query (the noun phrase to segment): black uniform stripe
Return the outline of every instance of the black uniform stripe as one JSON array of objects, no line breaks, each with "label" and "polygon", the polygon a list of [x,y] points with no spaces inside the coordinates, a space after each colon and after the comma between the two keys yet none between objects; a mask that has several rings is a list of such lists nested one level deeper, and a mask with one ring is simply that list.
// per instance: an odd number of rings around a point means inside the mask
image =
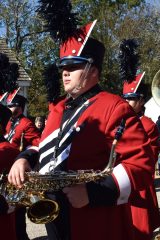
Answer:
[{"label": "black uniform stripe", "polygon": [[77,121],[80,116],[93,102],[91,102],[88,104],[83,106],[81,109],[74,117],[67,125],[64,129],[62,136],[65,136],[69,130],[70,130],[73,125],[74,127],[74,125]]},{"label": "black uniform stripe", "polygon": [[41,154],[45,152],[51,148],[53,148],[55,146],[57,139],[58,138],[56,138],[52,139],[49,143],[48,141],[44,146],[40,148],[40,152]]},{"label": "black uniform stripe", "polygon": [[[79,132],[76,132],[76,129],[73,129],[73,132],[69,133],[71,134],[69,135],[58,149],[57,153],[57,157],[71,144],[73,137]],[[61,139],[63,140],[63,139],[68,132],[71,128],[77,121],[80,115],[88,108],[90,104],[86,105],[83,107],[82,108],[75,116],[71,121],[66,127],[65,131],[63,132],[63,136],[65,136]]]},{"label": "black uniform stripe", "polygon": [[[94,101],[93,101],[88,104],[83,106],[80,110],[73,118],[64,128],[64,130],[62,130],[62,138],[61,140],[62,142],[66,135],[69,131],[74,125],[77,121],[80,116]],[[76,129],[73,129],[73,133],[72,131],[69,135],[58,149],[56,157],[60,156],[63,151],[72,143],[73,137],[79,132],[76,132]],[[50,141],[50,142],[43,146],[40,150],[40,155],[43,154],[51,148],[52,148],[57,145],[56,144],[57,138],[55,138]],[[40,168],[43,168],[50,160],[53,156],[53,152],[52,152],[42,158],[40,164]],[[64,158],[63,161],[65,160]]]},{"label": "black uniform stripe", "polygon": [[61,146],[61,148],[60,146],[57,152],[57,158],[71,143],[73,138],[77,132],[74,130],[63,143]]},{"label": "black uniform stripe", "polygon": [[[90,104],[89,105],[82,107],[82,108],[69,123],[65,128],[63,132],[63,135],[61,136],[65,136],[71,128],[76,122],[79,117],[86,109]],[[49,149],[55,146],[56,144],[57,138],[52,139],[49,143],[48,141],[44,146],[40,148],[40,152],[43,153]]]},{"label": "black uniform stripe", "polygon": [[53,156],[53,152],[44,157],[40,163],[40,169],[44,167],[50,160]]}]

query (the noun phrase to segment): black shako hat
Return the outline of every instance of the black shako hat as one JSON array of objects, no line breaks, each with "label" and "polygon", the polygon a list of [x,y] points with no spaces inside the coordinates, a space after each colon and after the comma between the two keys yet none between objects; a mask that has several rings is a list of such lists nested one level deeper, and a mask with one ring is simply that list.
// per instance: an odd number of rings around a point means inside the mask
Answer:
[{"label": "black shako hat", "polygon": [[5,106],[0,103],[0,124],[3,128],[4,130],[12,114],[12,112]]},{"label": "black shako hat", "polygon": [[89,37],[93,28],[96,23],[96,19],[94,22],[90,23],[79,29],[77,31],[74,35],[68,38],[60,47],[60,62],[59,67],[63,67],[69,65],[86,63],[90,63],[96,66],[99,70],[101,72],[103,60],[105,52],[105,48],[103,44],[99,41],[98,40],[91,37]]},{"label": "black shako hat", "polygon": [[11,102],[7,103],[7,107],[10,107],[8,108],[12,107],[16,107],[17,106],[22,108],[23,110],[25,106],[25,105],[27,102],[27,100],[24,96],[20,95],[16,94],[18,95],[15,95],[15,96]]}]

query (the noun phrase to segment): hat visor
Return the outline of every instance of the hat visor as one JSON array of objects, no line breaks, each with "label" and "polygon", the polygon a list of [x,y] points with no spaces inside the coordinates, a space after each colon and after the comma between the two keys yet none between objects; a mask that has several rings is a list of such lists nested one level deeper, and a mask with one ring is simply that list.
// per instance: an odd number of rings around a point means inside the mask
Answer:
[{"label": "hat visor", "polygon": [[8,104],[7,105],[8,108],[16,107],[20,106],[19,103],[10,103]]},{"label": "hat visor", "polygon": [[90,61],[89,60],[89,59],[81,57],[69,56],[68,57],[64,57],[60,59],[60,63],[59,63],[58,67],[61,68],[65,66],[75,65],[76,63],[76,65],[80,64],[78,65],[84,64]]},{"label": "hat visor", "polygon": [[122,98],[127,99],[133,99],[136,98],[134,99],[138,98],[143,97],[143,94],[135,93],[126,93],[128,94],[124,94],[123,93]]}]

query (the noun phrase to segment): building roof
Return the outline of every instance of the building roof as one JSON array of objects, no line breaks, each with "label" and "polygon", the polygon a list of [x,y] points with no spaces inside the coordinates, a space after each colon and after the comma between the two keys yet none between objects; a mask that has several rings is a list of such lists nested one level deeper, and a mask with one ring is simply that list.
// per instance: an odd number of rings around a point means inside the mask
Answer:
[{"label": "building roof", "polygon": [[5,54],[9,57],[9,61],[12,63],[13,62],[17,63],[19,66],[19,74],[18,81],[31,81],[31,79],[25,70],[21,65],[19,61],[17,59],[15,54],[14,53],[8,46],[5,39],[4,38],[0,38],[0,52]]}]

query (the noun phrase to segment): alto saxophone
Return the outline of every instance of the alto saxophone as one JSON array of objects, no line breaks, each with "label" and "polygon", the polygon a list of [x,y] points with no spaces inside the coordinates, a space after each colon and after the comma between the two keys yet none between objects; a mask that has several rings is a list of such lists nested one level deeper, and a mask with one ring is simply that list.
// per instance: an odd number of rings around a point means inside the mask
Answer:
[{"label": "alto saxophone", "polygon": [[54,220],[58,215],[59,211],[59,207],[57,202],[46,198],[45,193],[52,193],[56,191],[60,190],[67,186],[73,186],[71,185],[86,183],[92,181],[96,181],[100,179],[104,178],[108,176],[112,173],[114,166],[116,158],[116,154],[115,149],[117,143],[123,132],[125,126],[125,122],[123,120],[118,128],[112,145],[109,161],[107,167],[103,171],[97,170],[98,171],[90,170],[86,170],[70,171],[66,172],[60,171],[48,173],[44,175],[37,172],[27,172],[25,182],[22,187],[23,188],[18,188],[8,182],[7,175],[3,174],[0,175],[0,192],[5,198],[9,205],[10,206],[15,206],[22,205],[28,207],[27,215],[30,220],[35,223],[39,224],[43,224],[48,223]]}]

